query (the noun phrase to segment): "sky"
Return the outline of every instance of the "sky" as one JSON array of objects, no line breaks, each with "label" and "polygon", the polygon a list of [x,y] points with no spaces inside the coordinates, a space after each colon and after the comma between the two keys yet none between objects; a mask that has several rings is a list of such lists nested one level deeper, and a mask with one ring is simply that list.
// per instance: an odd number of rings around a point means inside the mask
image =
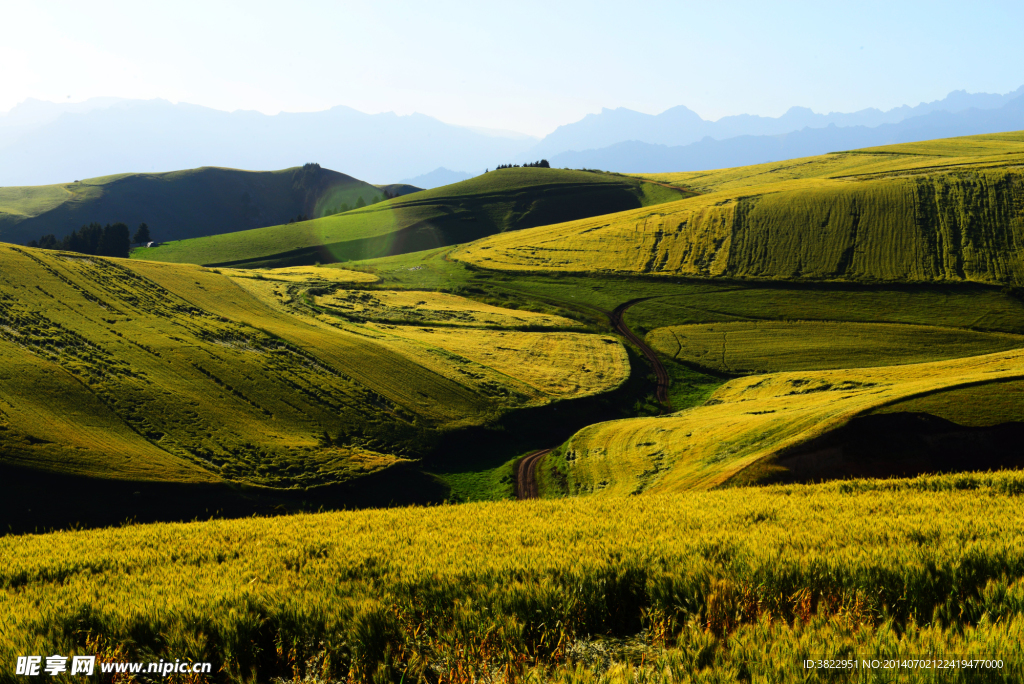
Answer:
[{"label": "sky", "polygon": [[1024,3],[1016,2],[712,2],[652,1],[641,3],[563,0],[500,2],[391,2],[178,0],[172,3],[104,1],[34,3],[0,0],[6,28],[0,47],[0,113],[29,98],[70,103],[103,96],[188,102],[222,110],[316,111],[343,104],[365,112],[424,113],[453,124],[517,131],[539,137],[603,108],[623,107],[652,114],[683,104],[707,119],[743,113],[777,116],[794,104],[822,112],[895,107],[940,99],[952,91],[1006,93],[1024,84]]}]

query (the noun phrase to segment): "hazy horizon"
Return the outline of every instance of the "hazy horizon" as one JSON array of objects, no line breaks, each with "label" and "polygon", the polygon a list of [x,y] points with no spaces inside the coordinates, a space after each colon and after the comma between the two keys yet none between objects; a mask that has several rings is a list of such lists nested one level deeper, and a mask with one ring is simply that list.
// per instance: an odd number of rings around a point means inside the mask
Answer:
[{"label": "hazy horizon", "polygon": [[682,104],[710,122],[737,113],[776,117],[795,105],[821,113],[893,108],[934,101],[954,91],[1005,93],[1024,83],[1016,64],[1024,63],[1024,46],[1014,38],[1024,13],[1016,3],[996,3],[978,7],[952,3],[868,3],[857,8],[793,2],[779,8],[749,2],[720,7],[656,1],[631,14],[612,4],[525,2],[513,7],[478,6],[467,2],[395,3],[385,13],[372,3],[296,2],[284,14],[268,3],[181,3],[169,8],[113,0],[84,7],[70,2],[9,7],[10,24],[23,27],[0,44],[0,112],[30,98],[53,102],[79,102],[102,96],[184,102],[222,111],[315,112],[342,105],[367,113],[422,113],[452,125],[519,132],[537,138],[604,108],[656,114]]},{"label": "hazy horizon", "polygon": [[771,116],[752,112],[739,112],[722,115],[716,118],[708,118],[684,103],[679,103],[658,111],[650,112],[622,107],[602,107],[596,111],[584,113],[580,118],[560,123],[545,135],[535,135],[512,129],[501,129],[463,124],[445,120],[428,112],[415,111],[404,114],[393,111],[367,112],[341,102],[321,109],[304,111],[290,110],[268,113],[252,109],[222,109],[195,102],[176,101],[161,97],[147,98],[124,98],[106,95],[100,95],[82,100],[71,101],[48,100],[32,97],[28,97],[0,113],[0,118],[9,115],[17,108],[30,102],[37,102],[55,105],[83,105],[95,100],[140,101],[161,101],[176,105],[194,106],[230,114],[239,113],[256,113],[268,116],[276,116],[280,114],[316,114],[340,108],[350,109],[368,115],[393,114],[398,117],[415,116],[427,116],[448,125],[464,128],[474,132],[496,137],[542,140],[560,127],[579,122],[587,117],[609,111],[625,110],[649,116],[659,116],[679,107],[685,107],[709,123],[716,123],[731,117],[748,116],[771,118],[779,118],[792,110],[803,109],[818,115],[852,114],[862,111],[876,110],[884,113],[905,108],[911,108],[938,102],[953,94],[1004,96],[1024,87],[1024,80],[1021,85],[1003,92],[974,92],[964,88],[955,89],[933,100],[917,102],[908,102],[884,109],[870,105],[857,110],[847,111],[818,111],[800,104],[793,104],[780,114]]}]

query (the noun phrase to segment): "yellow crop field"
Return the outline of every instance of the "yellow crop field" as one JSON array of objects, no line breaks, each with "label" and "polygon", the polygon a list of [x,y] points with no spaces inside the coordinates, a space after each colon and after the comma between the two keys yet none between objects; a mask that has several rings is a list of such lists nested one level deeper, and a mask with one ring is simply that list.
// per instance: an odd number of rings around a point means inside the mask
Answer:
[{"label": "yellow crop field", "polygon": [[739,189],[793,180],[818,178],[823,179],[861,178],[881,175],[949,171],[962,166],[989,168],[1020,164],[1024,159],[1024,132],[1008,132],[892,145],[749,166],[702,171],[655,174],[630,174],[637,177],[668,184],[689,187],[704,193]]},{"label": "yellow crop field", "polygon": [[491,236],[455,250],[452,257],[482,267],[506,271],[550,271],[677,276],[906,282],[913,281],[1024,283],[1024,267],[1019,246],[1024,243],[1024,177],[1019,170],[1024,154],[1024,135],[1004,133],[985,146],[986,135],[971,141],[933,141],[933,147],[964,156],[938,157],[899,152],[897,146],[707,173],[704,180],[682,173],[676,181],[707,189],[707,194],[653,207]]},{"label": "yellow crop field", "polygon": [[319,282],[326,283],[372,283],[380,279],[376,276],[368,273],[343,269],[312,266],[295,266],[272,269],[243,269],[221,268],[215,270],[220,273],[231,277],[249,279],[265,279],[286,282],[310,284]]},{"label": "yellow crop field", "polygon": [[651,347],[671,358],[726,372],[737,373],[850,368],[918,363],[971,356],[1024,347],[1024,336],[928,326],[818,321],[811,322],[767,321],[746,321],[710,324],[671,326],[652,330],[645,339]]},{"label": "yellow crop field", "polygon": [[716,391],[706,405],[662,417],[626,419],[597,424],[581,430],[566,443],[564,455],[570,491],[608,496],[711,487],[723,484],[747,469],[847,423],[853,418],[895,403],[947,390],[982,386],[1024,379],[1024,351],[1011,351],[938,362],[873,368],[789,372],[747,377],[728,382]]},{"label": "yellow crop field", "polygon": [[578,327],[579,323],[563,317],[521,310],[514,310],[493,306],[458,296],[440,292],[416,291],[373,290],[369,291],[344,291],[314,297],[316,304],[350,317],[387,322],[480,327]]},{"label": "yellow crop field", "polygon": [[484,368],[489,368],[521,382],[544,395],[565,399],[592,395],[618,386],[629,377],[629,362],[625,350],[617,340],[606,336],[561,332],[530,332],[483,330],[469,331],[451,328],[438,328],[368,324],[367,327],[377,329],[392,336],[449,352],[465,366],[467,361]]},{"label": "yellow crop field", "polygon": [[[935,682],[1019,681],[1024,674],[1024,477],[1018,472],[652,495],[630,498],[491,503],[152,525],[0,538],[0,662],[28,654],[98,655],[101,661],[211,661],[214,681],[406,681],[725,682],[746,671],[753,681],[838,681],[802,669],[806,658],[999,658],[999,669],[952,668]],[[884,679],[919,682],[917,670]]]},{"label": "yellow crop field", "polygon": [[[289,269],[280,273],[226,273],[194,266],[87,257],[65,253],[0,245],[0,465],[127,480],[226,481],[289,488],[340,482],[401,462],[386,437],[395,429],[420,430],[479,424],[502,411],[574,394],[536,380],[543,376],[575,378],[584,394],[614,387],[629,371],[620,344],[596,337],[589,344],[605,349],[605,361],[625,364],[622,369],[598,368],[605,379],[586,382],[589,358],[572,354],[588,348],[582,333],[565,338],[566,354],[550,348],[517,367],[496,356],[497,370],[482,356],[480,377],[463,372],[467,361],[438,346],[426,362],[377,330],[351,324],[332,325],[289,305],[286,300],[305,292],[366,282],[374,276],[337,269]],[[520,388],[545,387],[526,396]],[[421,351],[429,345],[406,340]]]}]

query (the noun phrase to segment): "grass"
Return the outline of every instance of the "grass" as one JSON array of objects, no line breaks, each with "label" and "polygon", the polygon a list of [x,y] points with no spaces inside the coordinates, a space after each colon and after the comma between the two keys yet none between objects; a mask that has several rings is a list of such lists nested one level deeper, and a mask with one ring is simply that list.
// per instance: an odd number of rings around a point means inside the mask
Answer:
[{"label": "grass", "polygon": [[553,169],[515,168],[492,172],[456,184],[414,193],[372,206],[294,225],[282,225],[236,234],[214,236],[168,244],[146,251],[146,259],[214,265],[277,266],[358,260],[424,250],[473,240],[495,233],[624,210],[672,200],[689,193],[622,176]]},{"label": "grass", "polygon": [[[805,658],[998,658],[1003,670],[890,671],[883,681],[1007,682],[1024,676],[1021,645],[1024,575],[1021,530],[1023,481],[1019,472],[653,495],[633,498],[494,503],[146,526],[2,538],[0,658],[7,663],[24,654],[98,654],[102,660],[185,660],[213,662],[213,681],[479,681],[491,678],[530,682],[881,681],[863,673],[808,673],[800,665]],[[1,681],[17,681],[7,668]]]},{"label": "grass", "polygon": [[141,223],[146,222],[155,241],[177,240],[285,223],[300,216],[321,217],[342,203],[355,204],[360,197],[369,203],[381,194],[376,187],[343,174],[317,167],[287,169],[268,173],[209,167],[195,169],[163,173],[129,173],[46,186],[0,188],[0,240],[22,244],[52,232],[59,238],[90,222],[110,223],[125,222],[133,229]]},{"label": "grass", "polygon": [[656,350],[666,355],[697,366],[730,373],[742,373],[892,366],[980,355],[1024,346],[1024,336],[975,332],[967,330],[922,326],[864,323],[756,321],[676,326],[655,329],[647,335],[647,342]]},{"label": "grass", "polygon": [[1024,414],[1024,382],[1006,382],[995,385],[984,385],[959,388],[908,399],[878,408],[874,413],[881,414],[910,412],[932,415],[964,426],[975,427],[986,427],[1022,421]]},{"label": "grass", "polygon": [[709,191],[702,195],[654,207],[492,236],[455,250],[452,257],[485,268],[507,271],[547,271],[759,279],[874,282],[979,282],[1017,285],[1024,282],[1024,265],[1015,246],[1024,236],[1022,205],[1024,182],[1019,170],[1024,153],[1024,135],[1019,133],[932,142],[933,148],[949,150],[951,156],[935,157],[898,153],[900,146],[791,161],[763,167],[745,167],[716,174],[651,177]]},{"label": "grass", "polygon": [[452,248],[439,249],[335,266],[356,269],[379,278],[379,287],[410,289],[441,289],[473,297],[533,307],[546,303],[578,319],[598,322],[618,305],[634,299],[641,299],[627,311],[626,320],[640,335],[660,327],[698,323],[768,320],[808,320],[925,325],[1024,334],[1024,302],[1011,290],[973,284],[887,284],[753,282],[731,279],[668,278],[602,274],[573,274],[543,271],[510,273],[476,268],[449,258]]},{"label": "grass", "polygon": [[1019,334],[1024,333],[1024,303],[1010,292],[994,288],[969,285],[951,286],[928,285],[912,286],[857,286],[837,284],[788,284],[697,281],[654,285],[636,291],[652,298],[638,303],[627,312],[626,318],[634,328],[645,333],[657,328],[675,325],[745,321],[839,321],[936,326]]},{"label": "grass", "polygon": [[[777,460],[848,424],[855,418],[904,401],[960,388],[988,386],[997,397],[1003,383],[1024,379],[1024,351],[1010,351],[938,362],[886,367],[814,371],[792,371],[737,379],[720,386],[705,405],[662,417],[626,419],[593,425],[575,434],[565,445],[560,459],[569,493],[609,496],[713,487],[730,482],[749,482],[779,474],[772,467]],[[817,473],[818,478],[832,476],[826,462]]]},{"label": "grass", "polygon": [[[367,274],[311,267],[274,272],[217,270],[133,260],[111,260],[49,251],[0,247],[0,375],[0,441],[5,466],[119,480],[243,484],[285,489],[322,486],[359,478],[429,453],[431,440],[448,431],[486,424],[509,410],[542,406],[557,400],[612,390],[629,372],[619,343],[583,333],[560,332],[549,338],[541,333],[474,329],[392,330],[345,321],[304,304],[316,296],[375,280]],[[491,310],[497,321],[521,317],[520,312]],[[506,336],[510,344],[527,351],[490,349]],[[476,305],[449,297],[449,305],[470,310]]]}]

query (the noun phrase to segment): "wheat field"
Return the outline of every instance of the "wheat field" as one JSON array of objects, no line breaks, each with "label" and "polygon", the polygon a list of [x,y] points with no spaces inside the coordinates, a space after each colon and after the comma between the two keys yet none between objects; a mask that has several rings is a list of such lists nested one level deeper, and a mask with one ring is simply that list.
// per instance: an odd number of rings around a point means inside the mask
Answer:
[{"label": "wheat field", "polygon": [[[1024,676],[1021,640],[1024,596],[1023,478],[1017,473],[946,476],[627,497],[491,503],[152,525],[0,538],[0,662],[25,654],[98,654],[101,660],[173,660],[213,662],[213,681],[577,682],[880,681],[1009,682]],[[886,673],[862,680],[859,673],[807,673],[800,662],[808,658],[953,658],[1002,659],[1003,670]],[[19,681],[4,667],[0,681]]]},{"label": "wheat field", "polygon": [[853,369],[784,372],[745,377],[723,384],[703,406],[660,417],[627,419],[597,424],[581,430],[564,445],[564,460],[570,493],[612,496],[719,486],[738,476],[742,471],[848,423],[853,418],[899,402],[959,388],[987,387],[997,394],[1003,383],[1024,379],[1024,351],[1013,350],[985,355],[928,363]]},{"label": "wheat field", "polygon": [[[1024,284],[1024,265],[1019,257],[1024,239],[1024,179],[1018,170],[1024,153],[1024,141],[1019,133],[942,141],[901,153],[900,145],[715,172],[651,177],[705,189],[705,194],[654,207],[492,236],[455,250],[453,257],[477,266],[504,271],[542,271],[679,276],[883,282],[973,282]],[[946,156],[914,151],[934,148]]]}]

